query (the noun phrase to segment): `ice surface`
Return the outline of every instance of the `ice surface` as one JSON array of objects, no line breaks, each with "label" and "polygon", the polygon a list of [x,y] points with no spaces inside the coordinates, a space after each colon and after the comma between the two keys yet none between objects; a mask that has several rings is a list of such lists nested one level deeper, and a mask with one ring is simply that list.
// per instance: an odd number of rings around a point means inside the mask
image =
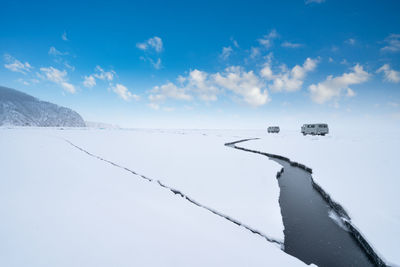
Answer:
[{"label": "ice surface", "polygon": [[400,196],[399,192],[400,184],[400,176],[397,169],[400,164],[398,153],[400,146],[400,131],[383,128],[379,132],[365,131],[360,131],[356,133],[350,131],[336,132],[325,137],[303,136],[298,132],[288,132],[283,131],[278,135],[266,135],[261,139],[241,143],[240,146],[248,148],[276,154],[288,157],[292,160],[304,164],[313,169],[313,178],[333,199],[344,207],[354,223],[364,236],[379,254],[390,263],[400,264],[400,254],[398,253],[400,246]]},{"label": "ice surface", "polygon": [[156,177],[191,195],[197,200],[274,236],[282,237],[282,226],[278,202],[278,188],[274,177],[279,168],[275,163],[223,146],[225,138],[205,136],[199,133],[182,134],[138,131],[106,130],[6,129],[0,130],[0,212],[2,216],[0,227],[0,266],[291,266],[304,265],[300,261],[286,254],[274,245],[247,230],[194,205],[154,183],[140,179],[129,172],[88,155],[70,145],[59,137],[67,138],[91,151],[151,177]]},{"label": "ice surface", "polygon": [[224,146],[229,137],[225,137],[227,133],[216,132],[168,131],[128,130],[89,130],[82,131],[78,130],[59,131],[55,134],[66,139],[96,155],[128,168],[151,178],[160,180],[167,185],[182,191],[201,203],[261,231],[272,238],[283,241],[283,226],[278,199],[279,199],[279,186],[275,178],[276,174],[281,168],[277,163]]}]

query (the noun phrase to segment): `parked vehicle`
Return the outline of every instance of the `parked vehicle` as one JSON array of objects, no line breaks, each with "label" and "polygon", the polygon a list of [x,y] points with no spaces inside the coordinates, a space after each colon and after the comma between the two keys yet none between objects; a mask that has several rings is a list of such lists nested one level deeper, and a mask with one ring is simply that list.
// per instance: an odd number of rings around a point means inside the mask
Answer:
[{"label": "parked vehicle", "polygon": [[304,135],[310,134],[311,135],[320,135],[324,136],[324,135],[329,133],[329,129],[327,124],[321,123],[317,123],[319,124],[304,124],[301,128],[301,133]]},{"label": "parked vehicle", "polygon": [[280,131],[280,130],[279,126],[270,126],[270,128],[269,126],[267,130],[268,132],[269,133],[279,133]]}]

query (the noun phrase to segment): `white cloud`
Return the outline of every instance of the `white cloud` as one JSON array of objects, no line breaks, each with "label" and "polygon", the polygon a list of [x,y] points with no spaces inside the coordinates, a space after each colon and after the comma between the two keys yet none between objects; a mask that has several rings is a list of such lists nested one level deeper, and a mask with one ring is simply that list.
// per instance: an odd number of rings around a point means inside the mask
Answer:
[{"label": "white cloud", "polygon": [[62,52],[58,51],[55,47],[51,46],[48,52],[49,55],[56,56],[63,56],[69,54],[66,52]]},{"label": "white cloud", "polygon": [[97,73],[93,74],[94,77],[101,80],[105,80],[110,82],[111,81],[114,79],[115,71],[111,70],[112,71],[104,71],[100,66],[96,66],[95,70],[96,72]]},{"label": "white cloud", "polygon": [[400,51],[400,34],[391,34],[385,39],[385,43],[388,44],[382,48],[381,47],[381,51],[388,52],[396,52]]},{"label": "white cloud", "polygon": [[261,53],[259,48],[255,47],[251,47],[250,54],[250,58],[252,58],[253,59],[258,57]]},{"label": "white cloud", "polygon": [[291,48],[298,48],[303,46],[302,44],[298,43],[293,43],[286,41],[281,44],[282,47]]},{"label": "white cloud", "polygon": [[163,42],[161,38],[156,36],[155,36],[141,43],[137,43],[136,46],[137,48],[146,52],[144,58],[142,55],[140,58],[141,60],[150,62],[153,67],[158,70],[162,67],[161,58],[155,58],[154,52],[157,53],[161,53],[163,50]]},{"label": "white cloud", "polygon": [[146,43],[138,43],[137,42],[136,47],[141,50],[146,50],[148,46],[147,45]]},{"label": "white cloud", "polygon": [[213,79],[217,85],[225,89],[227,89],[242,97],[245,102],[253,106],[259,106],[267,103],[269,99],[267,89],[266,91],[265,85],[254,73],[253,71],[246,72],[240,67],[236,66],[232,66],[225,69],[224,73],[217,73],[213,75]]},{"label": "white cloud", "polygon": [[64,32],[61,37],[63,39],[61,40],[68,41],[67,34],[65,31]]},{"label": "white cloud", "polygon": [[285,91],[292,92],[301,89],[304,80],[308,72],[312,71],[317,67],[318,60],[309,58],[307,58],[302,66],[298,65],[294,66],[290,71],[286,66],[282,65],[280,73],[274,74],[271,68],[270,63],[267,63],[261,71],[261,76],[268,81],[272,81],[272,83],[269,87],[275,91]]},{"label": "white cloud", "polygon": [[150,61],[155,69],[160,69],[162,66],[160,57],[159,59],[158,57],[157,61],[154,62],[151,58]]},{"label": "white cloud", "polygon": [[218,88],[215,86],[212,80],[209,79],[210,75],[203,71],[200,71],[196,69],[189,73],[189,77],[187,79],[188,83],[187,86],[187,90],[193,91],[194,92],[198,95],[201,100],[208,101],[216,101],[217,99],[217,95],[219,92]]},{"label": "white cloud", "polygon": [[44,73],[47,80],[57,83],[61,83],[62,82],[66,79],[67,73],[65,70],[61,71],[57,69],[52,67],[46,68],[42,67],[44,68],[40,68],[40,72],[41,71]]},{"label": "white cloud", "polygon": [[264,36],[263,38],[258,39],[258,42],[263,46],[266,48],[270,48],[272,45],[272,41],[279,36],[276,30],[274,29],[272,30],[271,30],[269,34]]},{"label": "white cloud", "polygon": [[84,86],[90,88],[96,85],[96,79],[105,81],[109,82],[109,85],[111,88],[112,84],[111,83],[114,79],[115,74],[116,76],[116,72],[114,70],[106,71],[101,67],[98,64],[95,68],[95,73],[92,74],[88,76],[84,76],[84,80],[83,82]]},{"label": "white cloud", "polygon": [[355,45],[356,44],[356,40],[354,38],[350,38],[346,40],[345,43],[351,45]]},{"label": "white cloud", "polygon": [[170,82],[167,83],[161,86],[156,86],[151,90],[151,94],[149,96],[149,100],[153,103],[157,102],[161,102],[167,99],[168,98],[179,100],[183,100],[187,101],[192,100],[192,96],[187,93],[185,88],[179,88],[174,84]]},{"label": "white cloud", "polygon": [[[169,82],[160,86],[155,86],[149,93],[148,98],[152,104],[152,108],[159,108],[160,103],[169,99],[183,100],[188,101],[196,98],[203,101],[217,101],[219,95],[225,93],[229,92],[242,101],[252,106],[260,106],[265,104],[270,100],[267,88],[266,80],[276,81],[280,80],[284,83],[282,85],[272,84],[277,90],[283,90],[290,91],[299,90],[307,73],[315,69],[317,64],[317,60],[307,58],[302,66],[297,65],[290,70],[282,69],[280,73],[274,74],[269,67],[272,56],[271,52],[266,58],[268,62],[259,75],[251,71],[246,71],[243,67],[237,66],[231,66],[227,68],[222,72],[210,73],[196,69],[191,71],[185,76],[177,76],[177,83]],[[353,93],[349,91],[349,94]]]},{"label": "white cloud", "polygon": [[353,96],[356,94],[348,86],[355,84],[359,84],[365,82],[370,78],[370,74],[363,69],[363,67],[357,64],[357,65],[353,67],[351,72],[342,74],[343,75],[336,77],[331,76],[333,75],[328,76],[326,80],[322,82],[317,84],[318,85],[313,84],[309,86],[309,90],[313,101],[320,104],[327,102],[333,98],[337,98],[341,96],[343,90],[346,90],[348,96]]},{"label": "white cloud", "polygon": [[129,99],[139,100],[139,96],[131,93],[126,86],[125,86],[121,84],[116,84],[116,85],[111,87],[112,90],[120,97],[124,100],[127,101],[131,100]]},{"label": "white cloud", "polygon": [[151,49],[153,49],[155,52],[160,53],[163,49],[163,43],[161,38],[156,36],[155,36],[151,38],[142,43],[137,43],[136,46],[137,48],[145,51]]},{"label": "white cloud", "polygon": [[157,70],[162,68],[162,62],[161,58],[158,58],[155,60],[152,58],[148,56],[141,56],[140,59],[145,62],[150,62],[152,66],[156,69],[157,69]]},{"label": "white cloud", "polygon": [[384,80],[389,82],[396,83],[400,82],[400,72],[392,69],[390,67],[388,64],[385,64],[375,72],[379,73],[383,72],[384,76]]},{"label": "white cloud", "polygon": [[74,85],[71,84],[67,82],[62,82],[61,85],[65,90],[71,93],[75,93],[76,91]]},{"label": "white cloud", "polygon": [[40,68],[40,71],[45,75],[45,79],[46,79],[57,84],[61,86],[67,91],[71,93],[75,93],[75,86],[67,82],[67,73],[65,70],[61,71],[57,69],[52,67],[46,68],[42,67],[44,68]]},{"label": "white cloud", "polygon": [[226,47],[223,47],[222,49],[222,53],[220,54],[220,58],[224,60],[227,60],[233,51],[232,47],[230,46]]},{"label": "white cloud", "polygon": [[315,3],[319,4],[325,2],[325,0],[305,0],[305,4],[310,4]]},{"label": "white cloud", "polygon": [[89,75],[91,76],[85,76],[84,78],[83,85],[88,88],[91,88],[95,86],[96,85],[96,81],[94,77],[95,76]]},{"label": "white cloud", "polygon": [[30,71],[33,67],[27,62],[23,63],[10,55],[6,54],[4,55],[5,61],[9,64],[5,64],[4,67],[14,72],[19,72],[25,74],[27,73],[25,72],[30,72]]},{"label": "white cloud", "polygon": [[218,94],[226,90],[230,91],[241,98],[246,103],[253,106],[259,106],[267,103],[269,99],[267,91],[263,82],[253,71],[246,72],[240,67],[232,66],[227,68],[222,72],[211,74],[196,69],[189,72],[189,74],[185,77],[179,75],[178,80],[179,86],[173,83],[169,82],[159,87],[159,86],[154,87],[149,96],[151,103],[157,104],[169,98],[171,99],[184,100],[188,101],[193,99],[196,95],[201,101],[216,101],[218,98]]}]

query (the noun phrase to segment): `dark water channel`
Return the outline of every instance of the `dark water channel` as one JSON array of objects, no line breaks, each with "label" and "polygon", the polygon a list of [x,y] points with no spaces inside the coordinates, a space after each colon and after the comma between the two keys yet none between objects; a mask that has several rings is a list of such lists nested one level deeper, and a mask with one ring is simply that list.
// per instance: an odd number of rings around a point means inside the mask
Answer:
[{"label": "dark water channel", "polygon": [[350,232],[347,231],[345,226],[341,225],[339,220],[334,220],[335,212],[330,208],[328,204],[314,188],[311,182],[311,174],[302,169],[291,165],[287,162],[279,159],[270,158],[283,166],[284,171],[278,179],[280,190],[280,194],[279,201],[285,230],[284,251],[308,264],[313,263],[319,266],[374,266],[364,251],[359,245]]}]

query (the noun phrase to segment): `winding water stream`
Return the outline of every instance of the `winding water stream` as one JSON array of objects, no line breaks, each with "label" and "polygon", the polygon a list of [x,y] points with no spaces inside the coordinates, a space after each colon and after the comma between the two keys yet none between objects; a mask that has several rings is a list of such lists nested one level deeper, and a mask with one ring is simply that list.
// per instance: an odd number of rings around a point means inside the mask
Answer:
[{"label": "winding water stream", "polygon": [[[280,194],[279,201],[284,227],[284,251],[308,264],[314,263],[319,266],[385,266],[384,262],[379,258],[363,237],[356,240],[356,236],[362,237],[360,233],[353,229],[349,230],[350,224],[346,226],[340,218],[342,216],[348,219],[346,214],[339,204],[333,203],[323,190],[319,186],[314,184],[311,175],[311,169],[303,165],[291,162],[289,159],[281,156],[248,149],[240,147],[235,144],[248,141],[253,139],[247,139],[225,144],[225,145],[248,152],[260,154],[265,156],[283,166],[283,169],[278,173],[277,177],[280,189]],[[341,212],[340,216],[337,212]]]},{"label": "winding water stream", "polygon": [[279,200],[284,226],[284,251],[298,258],[308,264],[313,263],[319,266],[372,266],[374,265],[353,236],[341,222],[339,219],[335,221],[332,217],[339,217],[322,197],[319,192],[314,189],[311,182],[311,175],[303,169],[291,166],[287,161],[276,159],[271,159],[283,166],[284,171],[278,179],[280,190],[280,195]]}]

